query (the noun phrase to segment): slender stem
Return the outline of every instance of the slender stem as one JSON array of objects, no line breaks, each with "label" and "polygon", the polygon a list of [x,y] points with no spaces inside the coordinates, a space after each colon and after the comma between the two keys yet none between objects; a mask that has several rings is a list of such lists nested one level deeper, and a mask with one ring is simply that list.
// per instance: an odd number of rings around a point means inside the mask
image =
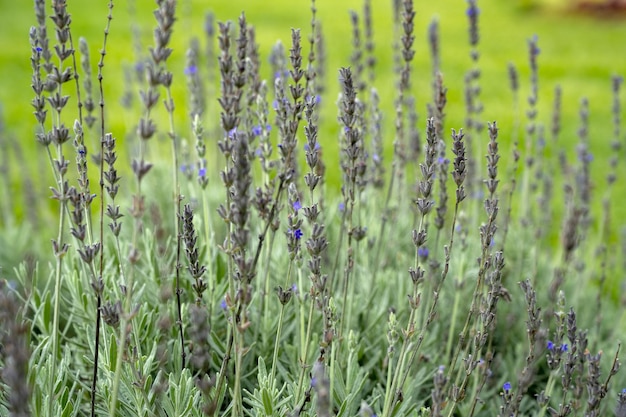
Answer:
[{"label": "slender stem", "polygon": [[301,356],[300,360],[301,372],[298,380],[298,384],[296,390],[296,394],[294,404],[297,405],[300,401],[300,399],[302,392],[307,365],[308,351],[310,344],[310,338],[312,329],[313,313],[315,300],[311,299],[309,311],[308,322],[306,331],[305,342],[302,348]]},{"label": "slender stem", "polygon": [[[103,41],[103,45],[98,66],[98,78],[100,94],[99,104],[100,108],[101,129],[100,134],[100,155],[99,174],[100,196],[100,246],[99,272],[96,278],[96,286],[103,279],[104,267],[104,197],[105,190],[104,183],[104,147],[105,125],[103,80],[102,69],[104,66],[104,60],[109,30],[112,18],[113,0],[109,1],[109,12],[107,18],[107,24],[104,31]],[[95,417],[95,411],[99,357],[100,334],[101,320],[101,308],[102,300],[100,291],[96,291],[97,295],[96,325],[95,334],[94,365],[92,380],[91,395],[91,417]],[[118,254],[119,252],[119,240],[118,242]]]}]

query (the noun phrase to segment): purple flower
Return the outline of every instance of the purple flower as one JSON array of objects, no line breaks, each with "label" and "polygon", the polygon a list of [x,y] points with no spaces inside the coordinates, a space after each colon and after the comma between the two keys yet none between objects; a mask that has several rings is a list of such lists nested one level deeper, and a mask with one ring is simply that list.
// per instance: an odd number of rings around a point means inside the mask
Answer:
[{"label": "purple flower", "polygon": [[293,208],[296,212],[302,208],[301,202],[298,200],[296,200],[293,204]]},{"label": "purple flower", "polygon": [[42,47],[38,46],[35,48],[35,49],[37,53],[41,53],[43,51]]},{"label": "purple flower", "polygon": [[252,134],[255,136],[259,136],[261,135],[263,130],[262,129],[260,125],[257,125],[252,127]]},{"label": "purple flower", "polygon": [[201,167],[198,172],[198,176],[202,178],[205,178],[207,172],[205,167]]},{"label": "purple flower", "polygon": [[274,110],[278,110],[278,102],[277,100],[273,100],[272,105],[272,106]]},{"label": "purple flower", "polygon": [[503,388],[505,392],[509,392],[511,389],[511,383],[507,381],[503,384]]},{"label": "purple flower", "polygon": [[551,351],[554,349],[554,343],[552,341],[548,340],[547,343],[547,349]]},{"label": "purple flower", "polygon": [[144,70],[144,63],[140,61],[135,64],[135,71],[139,72],[143,72]]},{"label": "purple flower", "polygon": [[568,350],[568,344],[562,344],[561,347],[561,352],[567,352]]},{"label": "purple flower", "polygon": [[[315,142],[314,150],[319,150],[321,148],[321,144],[320,146],[319,142]],[[304,149],[307,153],[310,149],[310,145],[307,143],[305,143],[304,145]]]},{"label": "purple flower", "polygon": [[470,5],[466,11],[466,15],[471,18],[473,18],[477,17],[480,13],[480,9],[477,7],[476,7],[475,3],[470,3]]},{"label": "purple flower", "polygon": [[340,202],[338,206],[338,208],[340,212],[344,212],[345,210],[345,204],[344,202]]},{"label": "purple flower", "polygon": [[180,169],[180,170],[183,174],[187,172],[188,168],[189,167],[185,164],[181,164]]},{"label": "purple flower", "polygon": [[226,310],[228,306],[227,305],[225,298],[223,298],[220,303],[220,307],[222,310]]},{"label": "purple flower", "polygon": [[184,74],[188,76],[195,75],[197,72],[197,66],[195,65],[191,65],[187,67],[186,67],[184,71]]},{"label": "purple flower", "polygon": [[[316,104],[319,104],[321,101],[321,96],[319,95],[315,95],[313,98]],[[305,98],[305,102],[309,102],[307,101],[311,100],[311,96],[307,95]]]},{"label": "purple flower", "polygon": [[418,248],[418,256],[422,258],[427,258],[429,254],[429,249],[425,247],[421,246],[423,247]]},{"label": "purple flower", "polygon": [[262,156],[262,152],[263,153],[261,148],[257,148],[255,152],[255,155],[258,157]]},{"label": "purple flower", "polygon": [[291,288],[291,291],[295,294],[297,294],[298,290],[298,288],[296,284],[294,283]]},{"label": "purple flower", "polygon": [[294,237],[296,240],[300,240],[303,235],[303,233],[301,229],[296,229],[293,233]]},{"label": "purple flower", "polygon": [[380,156],[376,153],[375,152],[372,156],[372,160],[377,163],[381,162],[380,161]]},{"label": "purple flower", "polygon": [[228,136],[229,139],[233,139],[235,135],[237,132],[237,127],[234,127],[234,128],[227,132]]}]

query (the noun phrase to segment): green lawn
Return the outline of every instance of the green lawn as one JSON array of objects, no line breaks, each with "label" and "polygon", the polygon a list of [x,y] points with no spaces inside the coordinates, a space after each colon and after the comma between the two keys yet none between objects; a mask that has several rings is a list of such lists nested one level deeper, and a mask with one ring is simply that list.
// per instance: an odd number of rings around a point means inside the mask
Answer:
[{"label": "green lawn", "polygon": [[[626,73],[626,55],[622,52],[626,39],[626,26],[618,19],[603,19],[575,14],[558,5],[526,13],[517,2],[480,1],[481,100],[484,104],[483,120],[497,120],[501,129],[501,141],[511,135],[513,123],[507,66],[510,61],[519,69],[521,77],[520,117],[524,118],[528,88],[527,39],[536,34],[541,48],[540,67],[539,117],[548,132],[554,85],[563,86],[563,131],[561,144],[572,154],[579,124],[578,111],[580,99],[584,96],[590,99],[592,151],[596,161],[605,161],[610,153],[609,144],[612,132],[610,78],[612,74]],[[468,53],[466,2],[461,0],[442,0],[435,2],[416,2],[416,34],[413,85],[420,117],[419,129],[424,130],[425,106],[430,96],[430,62],[426,33],[429,22],[436,16],[440,24],[444,81],[448,88],[447,127],[463,128],[463,75],[470,65]],[[16,140],[24,150],[26,165],[41,165],[33,137],[35,123],[29,103],[31,99],[28,29],[35,21],[32,3],[8,2],[3,5],[4,14],[10,17],[0,28],[3,47],[0,53],[0,99],[8,135]],[[123,67],[135,62],[130,21],[137,22],[142,34],[143,52],[151,42],[154,2],[139,1],[134,5],[136,16],[130,16],[127,3],[116,4],[107,50],[104,72],[107,129],[120,139],[132,134],[136,120],[118,104],[124,88]],[[235,20],[243,9],[251,25],[255,25],[265,68],[261,72],[269,77],[268,52],[276,40],[281,39],[288,49],[290,45],[290,27],[302,28],[304,40],[309,34],[310,8],[308,1],[273,0],[270,8],[265,1],[234,0],[211,7],[218,21]],[[351,34],[348,9],[362,10],[362,2],[357,0],[335,1],[318,1],[318,14],[323,26],[328,57],[326,102],[335,102],[338,90],[337,69],[350,64]],[[392,17],[390,1],[373,1],[373,8],[378,69],[375,84],[380,93],[385,116],[384,127],[387,134],[387,158],[391,157],[391,143],[393,139],[393,105],[396,76],[392,67]],[[200,1],[181,1],[179,9],[179,20],[175,32],[171,64],[174,71],[179,134],[184,137],[190,136],[185,105],[187,100],[183,75],[185,50],[192,35],[203,38],[204,15],[209,9]],[[94,75],[107,11],[105,1],[88,5],[70,2],[74,41],[83,36],[89,41]],[[323,109],[324,126],[320,138],[332,150],[325,154],[328,165],[336,164],[336,109],[327,104]],[[12,166],[14,188],[22,186],[19,173],[24,171],[19,161]],[[603,182],[605,174],[599,162],[593,174],[595,182]],[[47,180],[39,181],[40,171],[34,178],[37,190],[46,193]],[[67,123],[71,125],[76,115],[68,115]],[[207,118],[213,122],[218,119],[214,112]],[[510,152],[505,151],[503,157],[506,164]]]}]

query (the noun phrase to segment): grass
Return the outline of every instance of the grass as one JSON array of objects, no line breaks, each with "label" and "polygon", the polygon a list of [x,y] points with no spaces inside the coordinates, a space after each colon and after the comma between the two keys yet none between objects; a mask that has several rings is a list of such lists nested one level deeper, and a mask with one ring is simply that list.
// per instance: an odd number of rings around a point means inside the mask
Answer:
[{"label": "grass", "polygon": [[[4,101],[2,233],[0,300],[1,415],[102,415],[361,416],[626,415],[626,380],[619,368],[621,353],[620,329],[626,324],[621,293],[624,249],[622,135],[613,136],[613,118],[621,122],[622,109],[612,110],[611,76],[626,68],[618,50],[626,33],[617,19],[598,22],[555,5],[528,13],[515,3],[488,1],[478,3],[481,12],[465,10],[476,2],[401,3],[403,26],[394,27],[390,4],[372,4],[377,62],[374,71],[383,125],[379,133],[369,88],[361,90],[348,9],[362,10],[361,2],[316,3],[328,56],[325,79],[307,73],[311,6],[278,5],[234,0],[214,11],[216,21],[232,20],[233,30],[215,25],[213,67],[201,52],[198,62],[184,61],[191,35],[202,36],[204,16],[196,3],[159,1],[159,26],[150,12],[157,6],[143,1],[113,8],[105,55],[100,53],[108,11],[106,4],[78,10],[68,5],[74,46],[82,35],[89,40],[96,103],[100,70],[103,77],[104,122],[96,105],[94,129],[77,112],[78,91],[85,102],[87,92],[69,79],[50,90],[70,95],[67,103],[48,109],[46,120],[38,125],[28,105],[33,96],[30,61],[27,28],[37,23],[32,11],[13,3],[1,37],[26,40],[8,44],[0,57]],[[426,30],[436,12],[440,28],[441,78],[433,77]],[[150,85],[141,78],[125,83],[124,68],[134,68],[139,52],[143,66],[165,75]],[[538,34],[538,102],[533,106],[528,40]],[[254,28],[261,58],[259,71],[240,29],[240,10]],[[562,86],[561,131],[557,141],[550,136],[554,85]],[[267,60],[276,39],[282,38],[286,56],[278,81]],[[480,59],[471,60],[467,26],[478,17]],[[519,69],[520,86],[516,112],[507,69],[509,61]],[[59,139],[63,124],[75,130],[45,147],[35,143],[35,133],[48,132]],[[466,71],[471,69],[469,87],[481,87],[468,98],[485,106],[481,112],[465,106]],[[67,27],[48,20],[48,37],[56,45]],[[523,129],[540,124],[546,129],[545,149],[539,136]],[[52,61],[62,69],[72,68],[72,56]],[[193,98],[207,97],[205,112],[193,107]],[[119,101],[129,88],[135,99],[125,107]],[[215,82],[198,85],[208,66]],[[497,120],[480,131],[467,124]],[[439,100],[433,103],[432,85],[439,86]],[[580,99],[589,99],[589,122]],[[427,119],[426,103],[439,108]],[[141,33],[136,50],[132,24]],[[268,79],[267,92],[254,82]]]}]

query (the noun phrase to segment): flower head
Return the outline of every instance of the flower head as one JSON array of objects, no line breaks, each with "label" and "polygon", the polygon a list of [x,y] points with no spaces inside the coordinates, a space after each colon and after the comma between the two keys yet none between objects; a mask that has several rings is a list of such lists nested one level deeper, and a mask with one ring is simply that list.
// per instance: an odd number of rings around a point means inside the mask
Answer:
[{"label": "flower head", "polygon": [[503,384],[503,388],[505,392],[509,392],[511,389],[511,383],[507,381]]}]

